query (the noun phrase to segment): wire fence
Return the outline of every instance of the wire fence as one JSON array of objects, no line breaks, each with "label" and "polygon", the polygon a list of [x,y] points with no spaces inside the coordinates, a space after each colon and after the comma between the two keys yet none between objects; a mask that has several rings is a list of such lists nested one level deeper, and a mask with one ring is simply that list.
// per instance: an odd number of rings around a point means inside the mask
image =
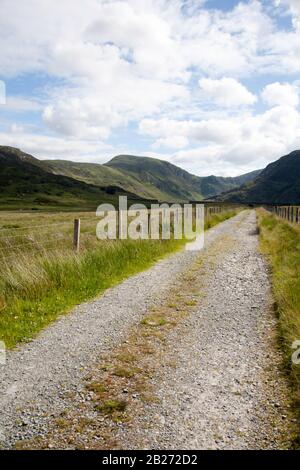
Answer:
[{"label": "wire fence", "polygon": [[[61,251],[66,252],[73,252],[74,219],[74,214],[64,214],[60,213],[43,215],[39,214],[9,214],[9,216],[4,213],[0,215],[0,263],[7,262],[30,255],[42,256],[49,252]],[[96,240],[96,229],[97,219],[94,213],[89,216],[79,214],[81,219],[82,229],[81,234],[83,245],[89,242]]]},{"label": "wire fence", "polygon": [[[88,215],[80,213],[75,219],[75,214],[66,214],[61,213],[45,215],[37,214],[29,215],[15,213],[8,216],[0,214],[0,263],[7,262],[28,255],[41,255],[51,252],[59,251],[68,252],[74,252],[78,253],[82,249],[95,247],[97,243],[96,228],[100,219],[93,213]],[[205,221],[208,221],[215,215],[238,208],[236,205],[222,204],[212,204],[204,204],[204,213]],[[117,220],[120,214],[117,211]]]},{"label": "wire fence", "polygon": [[300,222],[300,206],[286,205],[283,206],[279,205],[268,205],[264,207],[270,212],[282,219],[291,222],[289,223],[299,224]]}]

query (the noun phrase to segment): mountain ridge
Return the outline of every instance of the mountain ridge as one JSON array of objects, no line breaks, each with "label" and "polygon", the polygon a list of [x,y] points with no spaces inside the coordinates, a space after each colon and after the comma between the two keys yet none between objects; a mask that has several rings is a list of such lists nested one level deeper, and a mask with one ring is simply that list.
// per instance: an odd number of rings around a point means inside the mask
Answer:
[{"label": "mountain ridge", "polygon": [[137,201],[138,198],[133,194],[124,192],[121,188],[109,186],[102,188],[98,186],[88,184],[82,181],[76,180],[64,175],[57,175],[53,173],[46,163],[18,149],[11,147],[0,146],[0,209],[10,208],[23,209],[50,209],[65,208],[72,209],[83,208],[91,210],[95,210],[100,203],[105,202],[116,203],[118,194],[127,194],[130,200]]},{"label": "mountain ridge", "polygon": [[295,150],[271,163],[253,180],[241,186],[240,188],[232,190],[218,196],[216,199],[225,202],[229,201],[239,203],[268,204],[300,204],[300,150]]},{"label": "mountain ridge", "polygon": [[184,202],[191,200],[202,200],[208,197],[216,195],[228,189],[231,189],[239,186],[245,181],[251,180],[258,174],[260,170],[235,177],[221,177],[213,176],[202,177],[194,175],[179,167],[169,162],[155,158],[129,155],[119,155],[114,157],[108,162],[102,165],[95,163],[79,163],[63,160],[46,160],[47,164],[51,167],[54,172],[67,175],[93,184],[114,184],[134,193],[141,197],[146,198],[169,202],[177,201]]},{"label": "mountain ridge", "polygon": [[117,203],[117,195],[126,194],[132,201],[159,202],[215,201],[254,204],[272,203],[281,204],[300,203],[300,150],[296,150],[271,163],[263,170],[259,170],[235,177],[219,177],[214,175],[203,177],[197,176],[169,162],[163,160],[129,155],[117,155],[105,164],[77,162],[66,160],[41,160],[14,147],[0,146],[0,208],[14,206],[19,207],[21,202],[27,206],[32,204],[42,208],[49,206],[90,207],[103,202]]}]

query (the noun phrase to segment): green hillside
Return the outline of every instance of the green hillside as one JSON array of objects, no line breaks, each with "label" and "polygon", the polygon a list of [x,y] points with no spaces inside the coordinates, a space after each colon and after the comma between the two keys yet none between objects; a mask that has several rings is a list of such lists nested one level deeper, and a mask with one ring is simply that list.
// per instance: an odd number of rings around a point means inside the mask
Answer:
[{"label": "green hillside", "polygon": [[14,208],[51,209],[63,208],[68,209],[87,209],[92,210],[99,204],[103,202],[115,202],[119,194],[127,194],[131,201],[143,200],[173,201],[186,201],[206,199],[236,187],[254,178],[258,172],[251,173],[234,178],[228,178],[212,176],[204,177],[198,177],[168,162],[153,158],[124,155],[117,156],[104,165],[93,163],[80,163],[62,160],[40,160],[13,147],[0,147],[0,209]]},{"label": "green hillside", "polygon": [[[123,190],[119,188],[111,186],[101,188],[95,185],[89,185],[83,182],[65,176],[53,174],[47,164],[17,149],[10,147],[4,147],[0,146],[0,209],[63,209],[74,210],[78,209],[91,210],[95,210],[98,205],[104,202],[115,202],[118,194],[123,194]],[[129,199],[136,200],[136,196],[131,194]]]},{"label": "green hillside", "polygon": [[260,171],[254,172],[234,178],[227,178],[212,176],[204,177],[200,177],[193,175],[182,169],[168,162],[148,157],[140,157],[128,155],[119,155],[104,165],[85,163],[80,163],[58,160],[48,160],[46,163],[55,174],[63,174],[97,186],[115,185],[134,193],[141,197],[151,199],[157,199],[161,201],[178,201],[201,200],[218,194],[241,185],[246,181],[253,179]]},{"label": "green hillside", "polygon": [[[201,177],[193,175],[186,171],[168,162],[154,158],[144,157],[139,157],[128,155],[121,155],[115,157],[104,166],[120,170],[124,173],[144,182],[145,185],[154,187],[165,196],[166,200],[201,200],[221,193],[227,190],[238,187],[246,181],[253,179],[259,172],[259,170],[245,175],[230,178],[213,176]],[[158,198],[158,191],[156,193]]]},{"label": "green hillside", "polygon": [[268,165],[254,180],[244,185],[240,188],[229,192],[218,198],[223,201],[254,203],[300,204],[300,152],[298,149]]},{"label": "green hillside", "polygon": [[253,180],[259,173],[260,175],[261,170],[255,170],[255,171],[235,177],[221,177],[211,176],[199,178],[201,179],[201,191],[205,199],[212,197],[232,189],[238,188],[245,183],[249,181],[249,182]]},{"label": "green hillside", "polygon": [[108,168],[117,169],[127,176],[134,178],[139,181],[143,182],[144,187],[155,197],[160,200],[175,201],[179,200],[184,201],[192,199],[203,199],[200,186],[198,184],[199,178],[176,166],[168,162],[157,159],[146,157],[138,157],[126,155],[121,155],[114,158],[104,166]]},{"label": "green hillside", "polygon": [[58,174],[68,176],[75,179],[86,182],[88,184],[96,185],[102,187],[113,185],[122,188],[126,191],[136,194],[143,198],[150,199],[156,199],[156,189],[151,186],[148,188],[145,184],[134,177],[119,170],[108,166],[94,163],[85,163],[60,160],[48,160],[44,162],[54,174]]}]

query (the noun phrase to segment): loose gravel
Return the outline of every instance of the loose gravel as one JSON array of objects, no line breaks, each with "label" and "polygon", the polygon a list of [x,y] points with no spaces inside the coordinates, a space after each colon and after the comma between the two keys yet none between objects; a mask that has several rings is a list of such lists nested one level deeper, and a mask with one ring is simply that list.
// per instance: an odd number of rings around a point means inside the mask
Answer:
[{"label": "loose gravel", "polygon": [[[201,252],[182,251],[163,260],[148,270],[130,278],[108,291],[97,300],[81,305],[46,329],[31,343],[9,352],[6,366],[1,366],[0,408],[0,440],[3,448],[9,448],[26,439],[36,448],[43,442],[50,448],[74,448],[71,428],[56,429],[57,416],[64,416],[64,410],[70,410],[70,418],[59,420],[64,426],[85,413],[95,417],[94,423],[101,423],[101,432],[108,432],[107,441],[114,443],[115,448],[132,449],[284,449],[290,446],[293,418],[288,400],[289,392],[286,379],[281,369],[281,357],[276,338],[276,319],[272,310],[272,299],[266,263],[259,252],[255,212],[244,212],[212,229],[206,235],[205,249]],[[128,409],[130,420],[118,423],[95,414],[90,394],[86,389],[86,376],[100,373],[99,364],[111,356],[133,335],[139,337],[142,318],[154,308],[166,305],[172,314],[171,297],[178,294],[189,299],[189,312],[170,328],[164,325],[164,341],[153,339],[157,353],[148,355],[147,364],[152,372],[148,377],[153,396],[151,400],[141,400],[138,393],[132,395]],[[87,427],[80,430],[77,441],[84,448],[102,448],[96,431]]]},{"label": "loose gravel", "polygon": [[[148,270],[130,278],[115,287],[108,290],[99,298],[94,301],[83,304],[74,309],[70,314],[63,316],[41,333],[30,343],[23,345],[7,353],[7,365],[0,365],[1,380],[0,389],[0,444],[2,448],[11,448],[18,441],[45,435],[48,425],[53,417],[72,405],[72,395],[84,389],[84,378],[100,357],[122,342],[130,330],[143,316],[151,306],[163,301],[168,295],[168,291],[176,281],[188,268],[200,253],[183,250],[161,261]],[[231,234],[239,222],[245,218],[245,214],[240,214],[210,230],[206,235],[206,247],[210,246],[217,239],[224,234]],[[224,289],[227,281],[224,276],[223,281]]]},{"label": "loose gravel", "polygon": [[266,263],[259,253],[255,214],[253,210],[245,219],[238,217],[227,225],[230,229],[230,243],[225,251],[216,255],[213,264],[204,261],[207,281],[205,296],[199,303],[197,308],[169,335],[164,352],[163,362],[151,381],[152,389],[156,391],[157,400],[140,408],[130,426],[119,427],[118,436],[121,448],[132,449],[282,449],[290,446],[292,416],[288,400],[289,392],[285,377],[281,370],[281,355],[276,342],[276,319],[271,307],[272,301]]}]

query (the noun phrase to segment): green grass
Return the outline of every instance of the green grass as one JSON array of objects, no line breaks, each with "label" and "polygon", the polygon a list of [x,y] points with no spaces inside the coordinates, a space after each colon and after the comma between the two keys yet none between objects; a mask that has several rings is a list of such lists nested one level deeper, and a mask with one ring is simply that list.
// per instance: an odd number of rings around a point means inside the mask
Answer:
[{"label": "green grass", "polygon": [[127,404],[126,401],[122,400],[115,399],[111,399],[104,401],[101,405],[97,405],[96,409],[100,412],[106,415],[111,415],[115,412],[124,412],[126,408]]},{"label": "green grass", "polygon": [[240,209],[235,209],[237,210],[229,210],[218,214],[214,214],[208,218],[205,222],[205,230],[207,230],[224,221],[236,215],[239,210]]},{"label": "green grass", "polygon": [[[283,347],[286,371],[288,371],[292,383],[293,391],[293,401],[298,413],[299,425],[300,423],[300,366],[292,363],[291,356],[294,351],[290,347],[295,340],[300,340],[300,228],[278,219],[264,210],[258,210],[258,218],[260,233],[260,242],[262,250],[267,256],[271,264],[273,289],[276,302],[276,307],[278,315],[280,339]],[[300,443],[300,432],[297,438],[297,447]]]},{"label": "green grass", "polygon": [[0,321],[0,338],[10,347],[31,337],[38,331],[56,318],[59,313],[67,311],[75,305],[92,298],[99,294],[109,287],[146,268],[162,257],[182,246],[181,241],[129,241],[99,242],[99,247],[78,256],[71,253],[65,254],[59,251],[37,258],[32,259],[31,255],[26,255],[14,265],[0,274],[0,283],[4,306],[1,312]]},{"label": "green grass", "polygon": [[[81,252],[76,256],[72,249],[72,222],[74,215],[66,213],[52,214],[24,214],[4,213],[0,225],[0,254],[1,260],[0,283],[0,339],[10,348],[22,341],[29,341],[43,328],[56,319],[60,314],[68,312],[76,305],[100,295],[104,290],[120,282],[124,279],[147,268],[160,259],[183,247],[185,240],[130,240],[98,241],[95,236],[95,215],[79,214],[82,218]],[[212,226],[236,214],[231,211],[212,216],[206,226]],[[33,226],[30,230],[24,227]]]}]

